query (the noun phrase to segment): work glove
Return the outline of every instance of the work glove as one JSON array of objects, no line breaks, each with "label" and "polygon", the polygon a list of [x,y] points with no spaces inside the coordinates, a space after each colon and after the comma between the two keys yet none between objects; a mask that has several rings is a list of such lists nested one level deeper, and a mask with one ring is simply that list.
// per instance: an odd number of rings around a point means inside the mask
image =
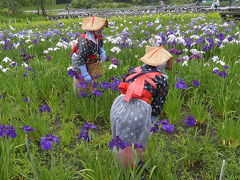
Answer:
[{"label": "work glove", "polygon": [[152,115],[151,118],[152,125],[154,125],[158,118],[158,117]]},{"label": "work glove", "polygon": [[106,60],[106,53],[104,49],[103,48],[102,46],[100,49],[100,55],[102,59],[102,63],[103,62]]},{"label": "work glove", "polygon": [[81,66],[79,66],[79,67],[81,71],[82,75],[83,76],[85,81],[91,83],[92,81],[92,79],[88,72],[85,64]]}]

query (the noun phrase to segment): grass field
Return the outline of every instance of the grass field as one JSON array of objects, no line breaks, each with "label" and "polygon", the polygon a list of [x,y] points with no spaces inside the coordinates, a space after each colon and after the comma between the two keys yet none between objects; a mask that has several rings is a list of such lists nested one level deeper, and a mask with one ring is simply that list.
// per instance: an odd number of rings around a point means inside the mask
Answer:
[{"label": "grass field", "polygon": [[[141,179],[142,174],[147,179],[157,180],[162,179],[219,179],[223,159],[226,163],[222,179],[239,179],[240,175],[239,169],[240,121],[239,111],[240,107],[239,79],[240,75],[240,36],[239,32],[240,24],[234,21],[224,22],[217,13],[209,13],[177,12],[156,14],[150,13],[142,16],[114,16],[109,19],[109,27],[104,30],[104,46],[109,60],[103,63],[104,75],[97,80],[97,90],[90,96],[85,97],[83,92],[79,94],[73,90],[72,85],[70,54],[78,36],[82,33],[81,26],[82,19],[49,20],[36,18],[13,21],[0,24],[0,89],[0,151],[0,179],[84,179],[115,180],[124,179],[123,174],[130,179]],[[164,73],[168,75],[169,89],[167,99],[158,121],[167,119],[174,127],[174,132],[166,133],[163,126],[159,126],[159,131],[153,134],[146,149],[143,159],[149,167],[148,173],[134,169],[123,172],[114,158],[109,146],[111,140],[110,111],[113,101],[120,93],[117,87],[122,80],[122,75],[126,75],[129,69],[143,64],[138,59],[143,56],[147,46],[163,46],[174,55],[173,71]],[[78,139],[81,130],[86,122],[96,125],[97,129],[90,129],[89,134],[90,142],[86,142],[82,139]],[[192,127],[183,121],[193,116],[196,123]],[[28,125],[35,129],[27,134],[20,128]],[[47,136],[50,150],[45,150],[42,146]],[[176,84],[184,84],[184,88]]]}]

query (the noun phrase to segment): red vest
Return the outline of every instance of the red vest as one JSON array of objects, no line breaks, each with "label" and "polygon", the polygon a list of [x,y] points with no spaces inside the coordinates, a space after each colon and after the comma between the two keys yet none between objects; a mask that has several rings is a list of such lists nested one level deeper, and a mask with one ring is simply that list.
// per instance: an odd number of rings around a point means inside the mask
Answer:
[{"label": "red vest", "polygon": [[[88,59],[95,60],[93,59],[97,59],[97,56],[92,54],[88,56]],[[73,47],[72,51],[72,55],[74,52],[78,53],[77,44]],[[86,34],[82,34],[81,36],[82,38],[86,38]],[[91,41],[87,39],[89,43],[90,47],[91,45]]]},{"label": "red vest", "polygon": [[126,81],[131,79],[138,75],[140,75],[140,76],[136,78],[133,82],[130,83],[126,82],[122,82],[119,84],[119,88],[121,92],[121,93],[126,95],[124,99],[128,102],[129,102],[131,98],[137,98],[143,100],[149,104],[150,104],[152,96],[152,94],[148,91],[144,89],[144,86],[146,82],[150,83],[156,90],[157,88],[157,87],[153,80],[157,75],[163,75],[159,72],[149,72],[145,74],[141,75],[139,74],[143,73],[141,72],[141,68],[140,66],[136,68],[135,67],[136,73],[130,75],[124,80]]}]

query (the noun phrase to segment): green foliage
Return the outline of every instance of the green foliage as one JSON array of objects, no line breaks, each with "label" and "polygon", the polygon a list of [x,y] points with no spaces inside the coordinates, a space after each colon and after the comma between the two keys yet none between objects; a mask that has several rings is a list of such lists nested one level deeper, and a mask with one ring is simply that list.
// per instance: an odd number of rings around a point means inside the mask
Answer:
[{"label": "green foliage", "polygon": [[197,121],[197,123],[201,125],[205,124],[206,119],[207,121],[208,116],[208,112],[206,107],[202,101],[202,99],[197,96],[193,97],[188,103],[188,105],[192,116],[194,116]]},{"label": "green foliage", "polygon": [[235,148],[239,146],[240,144],[240,134],[239,130],[240,126],[240,118],[235,117],[233,114],[228,117],[225,117],[224,121],[219,121],[215,123],[217,130],[218,134],[223,145],[226,145]]},{"label": "green foliage", "polygon": [[92,0],[72,0],[72,4],[71,2],[72,7],[80,9],[78,8],[86,8],[84,9],[90,8],[92,4]]},{"label": "green foliage", "polygon": [[[170,89],[168,93],[168,97],[165,103],[164,107],[164,111],[166,112],[169,122],[175,125],[178,125],[180,121],[180,116],[182,105],[184,101],[184,97],[181,97],[178,93],[176,89]],[[171,100],[174,99],[174,101]]]},{"label": "green foliage", "polygon": [[17,0],[0,0],[0,5],[1,3],[0,9],[1,11],[0,12],[5,15],[15,14],[15,15],[21,11],[21,6]]}]

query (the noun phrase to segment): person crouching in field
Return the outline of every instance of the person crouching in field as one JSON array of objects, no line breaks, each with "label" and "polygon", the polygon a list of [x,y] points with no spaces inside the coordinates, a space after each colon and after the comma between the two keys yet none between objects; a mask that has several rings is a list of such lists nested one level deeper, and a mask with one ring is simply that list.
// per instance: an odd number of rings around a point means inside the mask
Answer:
[{"label": "person crouching in field", "polygon": [[111,108],[110,117],[111,121],[112,135],[114,137],[118,136],[122,140],[128,145],[136,142],[145,148],[136,148],[137,156],[137,160],[132,146],[127,146],[124,150],[120,149],[114,149],[115,155],[119,161],[119,163],[127,168],[130,165],[133,169],[135,161],[139,162],[142,158],[143,153],[147,146],[151,134],[150,130],[160,114],[166,99],[168,91],[168,87],[167,76],[162,73],[165,68],[171,70],[172,70],[173,56],[163,47],[148,47],[144,56],[140,59],[144,64],[136,68],[129,73],[123,82],[119,83],[119,87],[121,94],[115,99]]},{"label": "person crouching in field", "polygon": [[88,93],[92,93],[93,87],[94,77],[92,77],[90,72],[88,72],[88,67],[92,64],[96,62],[98,62],[99,58],[98,56],[99,54],[103,63],[106,59],[106,53],[103,47],[102,32],[103,27],[108,27],[108,22],[106,18],[102,18],[94,16],[92,17],[84,18],[83,21],[82,26],[82,30],[83,30],[87,31],[79,37],[78,40],[77,44],[73,47],[72,54],[72,66],[74,71],[76,71],[81,78],[77,79],[75,78],[73,79],[74,83],[74,89],[78,89],[79,92],[83,90],[81,87],[77,87],[79,83],[86,81],[87,83]]}]

